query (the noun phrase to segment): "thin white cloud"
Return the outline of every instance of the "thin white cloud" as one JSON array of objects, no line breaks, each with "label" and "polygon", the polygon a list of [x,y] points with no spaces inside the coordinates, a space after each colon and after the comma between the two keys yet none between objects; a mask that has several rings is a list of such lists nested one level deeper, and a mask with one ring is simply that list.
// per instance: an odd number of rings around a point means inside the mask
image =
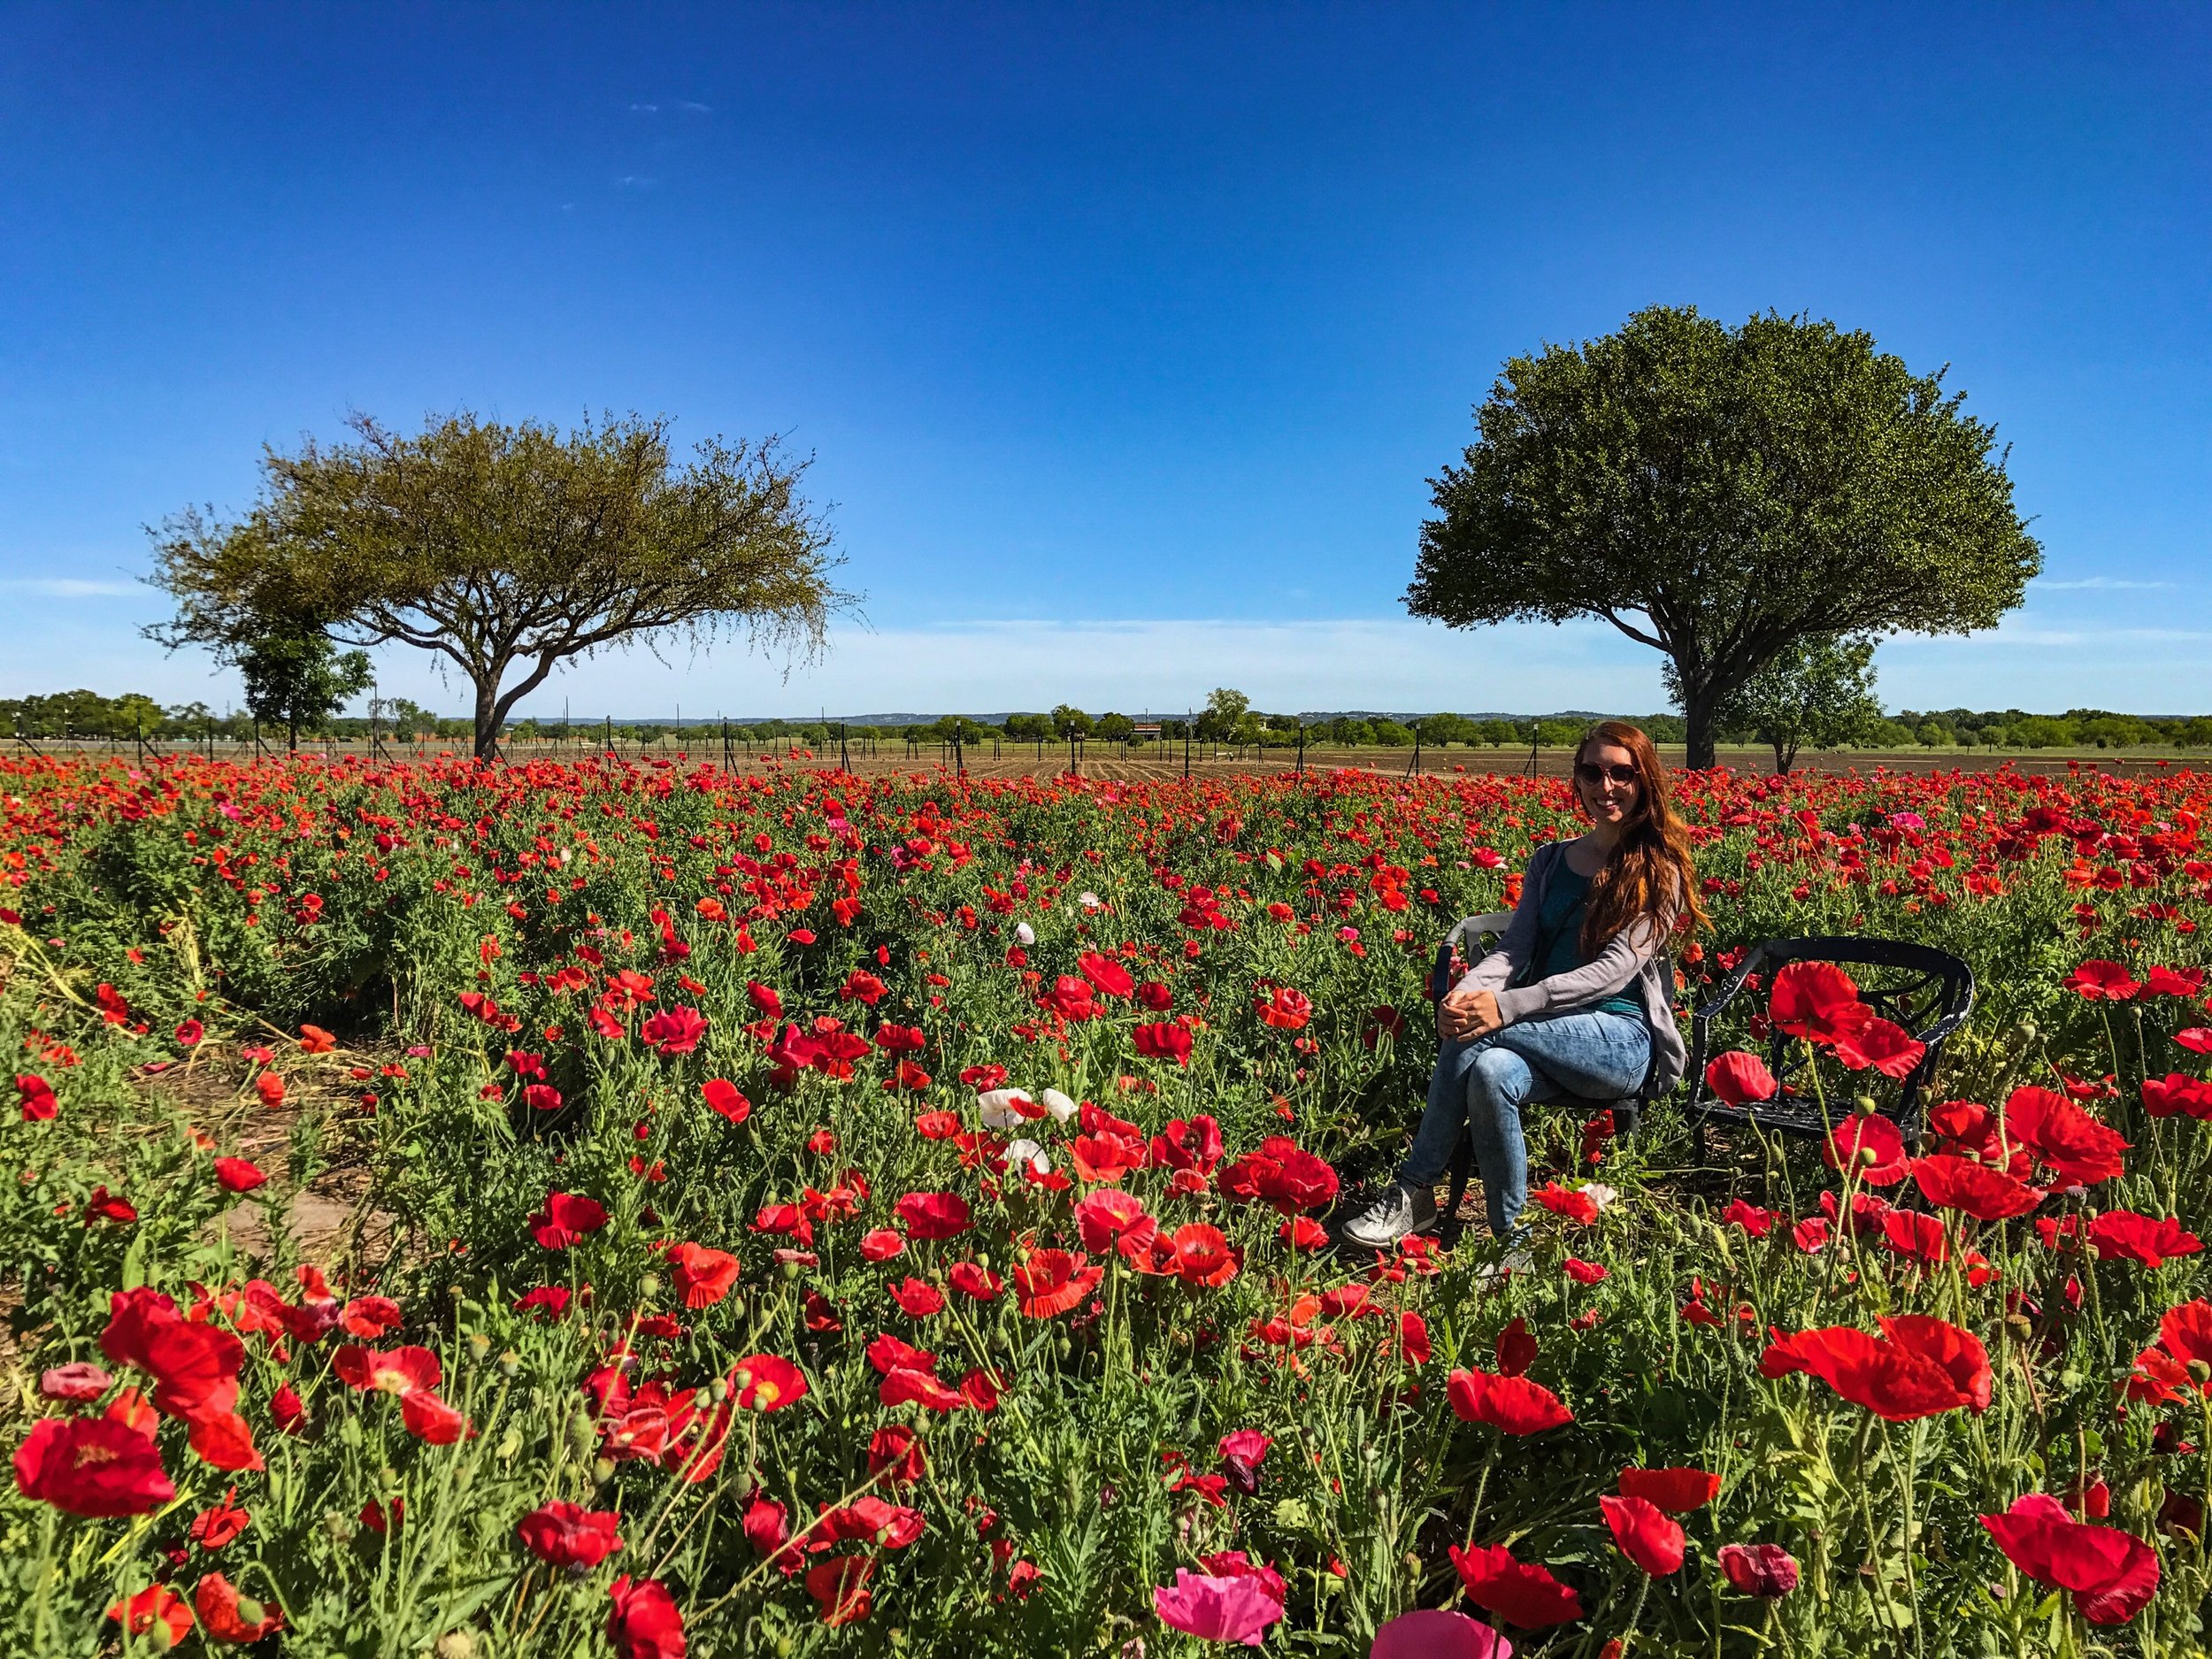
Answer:
[{"label": "thin white cloud", "polygon": [[626,189],[646,190],[654,188],[657,181],[654,177],[641,175],[625,175],[617,180],[618,188]]},{"label": "thin white cloud", "polygon": [[697,115],[704,115],[713,113],[710,105],[694,101],[677,101],[673,107],[682,112]]},{"label": "thin white cloud", "polygon": [[127,581],[60,578],[22,578],[0,580],[0,588],[50,598],[72,599],[142,595],[148,591],[142,584]]},{"label": "thin white cloud", "polygon": [[631,112],[648,113],[657,113],[659,107],[657,104],[646,103],[634,103],[628,105],[628,109]]},{"label": "thin white cloud", "polygon": [[2170,589],[2177,584],[2158,580],[2146,580],[2098,576],[2081,579],[2060,580],[2039,580],[2033,585],[2041,591],[2131,591]]}]

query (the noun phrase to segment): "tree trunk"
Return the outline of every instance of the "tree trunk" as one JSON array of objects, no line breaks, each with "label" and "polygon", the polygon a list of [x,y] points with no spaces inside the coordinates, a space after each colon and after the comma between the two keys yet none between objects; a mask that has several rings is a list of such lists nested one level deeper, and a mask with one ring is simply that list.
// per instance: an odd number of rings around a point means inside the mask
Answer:
[{"label": "tree trunk", "polygon": [[1714,721],[1719,697],[1707,688],[1694,689],[1685,681],[1683,694],[1686,747],[1686,765],[1691,769],[1709,768],[1716,764]]},{"label": "tree trunk", "polygon": [[475,701],[473,713],[473,747],[475,759],[480,763],[488,761],[495,757],[497,748],[498,712],[497,707],[498,677],[495,674],[478,679],[475,684]]},{"label": "tree trunk", "polygon": [[296,754],[297,750],[298,724],[296,713],[289,713],[288,717],[288,753]]}]

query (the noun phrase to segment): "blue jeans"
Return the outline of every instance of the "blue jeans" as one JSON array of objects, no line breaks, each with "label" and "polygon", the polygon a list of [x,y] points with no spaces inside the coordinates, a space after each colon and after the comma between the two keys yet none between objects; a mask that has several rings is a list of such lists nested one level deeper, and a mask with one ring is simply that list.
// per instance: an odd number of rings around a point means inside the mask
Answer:
[{"label": "blue jeans", "polygon": [[1425,1109],[1398,1179],[1409,1187],[1432,1187],[1446,1176],[1463,1133],[1470,1135],[1484,1186],[1489,1225],[1495,1237],[1507,1238],[1527,1201],[1527,1156],[1521,1123],[1522,1105],[1568,1096],[1608,1102],[1632,1095],[1641,1086],[1650,1062],[1650,1032],[1641,1020],[1624,1014],[1587,1010],[1563,1012],[1511,1025],[1471,1043],[1444,1042],[1432,1076]]}]

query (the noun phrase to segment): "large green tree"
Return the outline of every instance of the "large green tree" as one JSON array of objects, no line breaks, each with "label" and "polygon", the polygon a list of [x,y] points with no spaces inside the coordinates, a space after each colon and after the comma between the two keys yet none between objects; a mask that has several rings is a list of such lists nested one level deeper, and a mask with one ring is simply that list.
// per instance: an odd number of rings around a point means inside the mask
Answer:
[{"label": "large green tree", "polygon": [[260,497],[235,523],[187,511],[157,528],[154,581],[175,599],[176,615],[148,632],[165,645],[204,644],[236,661],[253,640],[291,627],[322,626],[351,645],[402,642],[444,656],[472,684],[476,754],[489,757],[508,711],[565,660],[613,646],[682,639],[697,647],[733,629],[758,647],[813,656],[826,644],[827,617],[856,603],[832,585],[833,535],[798,489],[807,463],[788,461],[773,438],[748,445],[707,440],[682,464],[672,455],[666,421],[628,415],[563,432],[533,421],[507,425],[463,412],[403,436],[362,415],[349,420],[350,440],[326,448],[309,439],[296,455],[265,452]]},{"label": "large green tree", "polygon": [[1833,324],[1767,314],[1732,328],[1687,308],[1652,307],[1601,339],[1510,359],[1477,415],[1478,440],[1431,485],[1439,516],[1425,522],[1408,609],[1455,626],[1594,616],[1668,655],[1680,687],[1691,765],[1711,764],[1717,714],[1728,696],[1793,641],[1810,637],[1889,633],[1962,634],[1995,626],[2040,568],[2040,549],[2018,517],[1994,429],[1962,411],[1963,396]]}]

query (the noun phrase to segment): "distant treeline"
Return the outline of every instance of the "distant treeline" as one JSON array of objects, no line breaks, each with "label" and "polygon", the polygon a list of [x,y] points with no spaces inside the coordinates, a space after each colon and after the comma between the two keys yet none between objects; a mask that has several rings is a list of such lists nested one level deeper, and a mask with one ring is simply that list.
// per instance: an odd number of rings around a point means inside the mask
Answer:
[{"label": "distant treeline", "polygon": [[[2147,717],[2077,708],[2060,714],[1954,709],[1901,712],[1883,722],[1869,747],[2031,749],[2059,748],[2212,747],[2212,716]],[[77,691],[0,700],[0,737],[158,741],[248,740],[254,725],[243,712],[219,713],[199,703],[168,707],[136,692],[113,697]],[[954,714],[924,725],[876,726],[826,722],[772,721],[729,727],[733,745],[803,744],[819,749],[843,740],[939,744],[958,735],[965,741],[1141,741],[1133,718],[1114,711],[1095,716],[1064,704],[1048,713],[1012,714],[997,726]],[[1571,747],[1586,727],[1580,717],[1483,718],[1438,712],[1411,721],[1348,716],[1302,723],[1308,745],[1411,747],[1417,738],[1425,747]],[[1298,743],[1301,717],[1246,710],[1231,718],[1215,714],[1159,720],[1159,741],[1181,742],[1187,729],[1197,741],[1258,748],[1292,747]],[[465,743],[473,730],[467,716],[440,716],[401,697],[378,701],[373,729],[388,741]],[[699,749],[721,741],[719,724],[631,721],[612,724],[615,740],[632,745],[670,740]],[[610,729],[605,722],[533,719],[511,722],[506,737],[526,743],[562,737],[582,741]],[[1627,717],[1663,744],[1684,741],[1684,720],[1673,712]],[[314,730],[315,737],[365,739],[373,726],[365,716],[346,716]],[[1723,742],[1751,742],[1753,733],[1722,730]]]}]

